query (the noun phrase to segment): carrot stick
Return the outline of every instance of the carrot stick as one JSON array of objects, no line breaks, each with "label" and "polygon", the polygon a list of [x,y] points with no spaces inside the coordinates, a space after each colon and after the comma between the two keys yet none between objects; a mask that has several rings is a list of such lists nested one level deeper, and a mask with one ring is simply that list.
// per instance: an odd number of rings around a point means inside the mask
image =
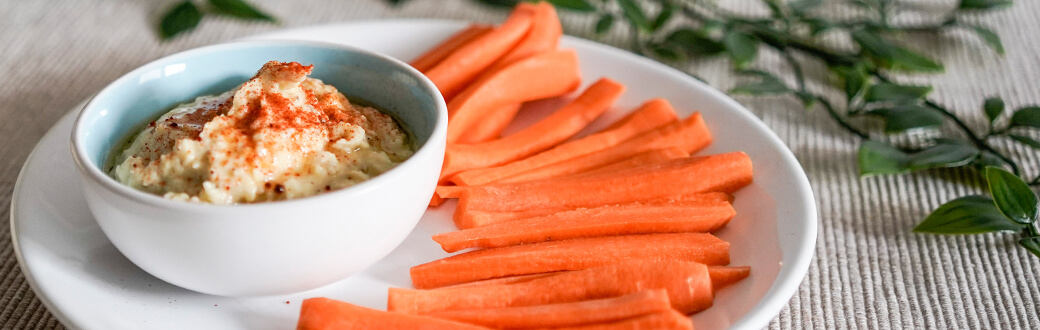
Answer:
[{"label": "carrot stick", "polygon": [[516,6],[530,6],[534,14],[533,23],[527,35],[521,40],[519,44],[489,67],[486,71],[491,72],[517,61],[533,55],[539,53],[555,49],[562,34],[562,28],[554,6],[548,3],[541,2],[537,4],[521,3]]},{"label": "carrot stick", "polygon": [[512,135],[499,139],[477,144],[450,144],[446,153],[442,173],[442,178],[470,169],[492,166],[522,158],[549,148],[571,137],[579,132],[611,107],[624,91],[624,86],[610,79],[603,78],[589,87],[578,97],[546,118]]},{"label": "carrot stick", "polygon": [[688,152],[678,147],[666,147],[668,148],[655,149],[636,154],[628,158],[608,165],[584,172],[584,174],[596,174],[629,169],[649,164],[667,162],[691,156]]},{"label": "carrot stick", "polygon": [[617,297],[554,304],[469,310],[444,311],[427,314],[432,317],[451,320],[459,322],[497,328],[516,329],[539,328],[549,327],[553,328],[619,321],[650,314],[670,311],[674,313],[669,300],[667,291],[659,289],[638,292]]},{"label": "carrot stick", "polygon": [[728,203],[719,206],[653,205],[634,204],[605,206],[589,209],[577,209],[536,218],[504,222],[475,228],[433,235],[433,240],[440,244],[445,251],[450,253],[469,248],[495,248],[524,244],[580,238],[621,235],[692,232],[710,232],[723,228],[736,213]]},{"label": "carrot stick", "polygon": [[324,298],[310,298],[303,301],[297,325],[297,330],[318,330],[381,329],[464,329],[488,329],[484,327],[437,318],[401,313],[386,312],[362,307],[340,301]]},{"label": "carrot stick", "polygon": [[[580,74],[576,52],[572,50],[560,50],[541,53],[513,63],[472,83],[456,97],[448,102],[449,119],[447,143],[479,143],[495,138],[512,120],[515,115],[515,107],[508,107],[524,102],[558,96],[571,92],[580,85]],[[513,110],[503,117],[504,110]],[[497,116],[487,116],[498,111]]]},{"label": "carrot stick", "polygon": [[709,266],[708,269],[712,282],[713,290],[716,291],[736,283],[748,277],[751,270],[749,266],[737,267],[715,266]]},{"label": "carrot stick", "polygon": [[461,186],[480,185],[489,183],[533,169],[614,146],[632,137],[677,120],[675,113],[669,104],[662,99],[655,99],[645,103],[631,114],[620,120],[610,128],[584,138],[562,144],[546,151],[522,160],[491,168],[469,170],[458,174],[452,177],[451,181]]},{"label": "carrot stick", "polygon": [[685,120],[647,132],[613,147],[539,168],[508,178],[498,181],[504,183],[530,181],[564,176],[588,171],[630,158],[637,154],[661,148],[677,147],[689,153],[693,153],[705,147],[711,143],[711,136],[702,118],[699,113],[695,113]]},{"label": "carrot stick", "polygon": [[456,210],[456,217],[473,210],[496,211],[519,211],[546,208],[575,208],[592,204],[606,205],[627,201],[653,199],[661,197],[708,192],[732,192],[751,183],[752,179],[752,164],[747,155],[741,152],[679,159],[671,162],[651,164],[621,172],[616,172],[514,184],[502,184],[465,187]]},{"label": "carrot stick", "polygon": [[452,288],[472,286],[502,285],[526,282],[531,280],[556,275],[562,273],[562,272],[555,272],[521,275],[502,277],[484,280],[470,282],[441,287],[444,288]]},{"label": "carrot stick", "polygon": [[529,8],[516,8],[502,25],[471,40],[460,47],[424,73],[437,86],[445,100],[449,100],[468,83],[519,43],[531,27],[534,14]]},{"label": "carrot stick", "polygon": [[671,233],[667,234],[632,235],[585,238],[537,243],[474,251],[452,256],[413,267],[410,272],[413,284],[416,288],[425,289],[498,277],[590,268],[615,263],[619,260],[664,260],[700,262],[711,265],[724,265],[729,263],[729,244],[707,233]]},{"label": "carrot stick", "polygon": [[424,73],[440,62],[449,55],[463,45],[490,31],[492,27],[481,24],[471,24],[464,29],[458,32],[413,60],[410,64],[416,69]]},{"label": "carrot stick", "polygon": [[638,200],[621,200],[616,203],[593,203],[586,205],[581,205],[574,208],[560,207],[548,207],[514,212],[508,211],[503,212],[471,210],[461,214],[457,213],[454,218],[456,226],[460,229],[468,229],[508,221],[534,218],[582,208],[592,208],[632,203],[640,203],[644,205],[669,205],[680,203],[687,205],[716,206],[732,204],[732,196],[725,193],[711,192],[709,193],[691,194],[668,196],[650,199],[642,199],[637,196],[632,196]]},{"label": "carrot stick", "polygon": [[713,295],[706,265],[694,262],[616,260],[604,266],[562,273],[515,284],[504,285],[470,286],[429,290],[417,290],[390,288],[388,298],[388,310],[396,312],[423,314],[449,310],[467,310],[560,303],[614,297],[651,289],[665,289],[668,293],[672,307],[684,313],[691,313],[711,307]]},{"label": "carrot stick", "polygon": [[613,322],[571,327],[567,327],[555,328],[558,330],[566,329],[571,330],[623,330],[646,329],[664,330],[668,329],[685,330],[694,330],[691,318],[671,309],[666,310],[622,320]]},{"label": "carrot stick", "polygon": [[431,200],[428,205],[430,207],[437,207],[443,204],[447,199],[440,197],[438,194],[434,194],[431,198]]}]

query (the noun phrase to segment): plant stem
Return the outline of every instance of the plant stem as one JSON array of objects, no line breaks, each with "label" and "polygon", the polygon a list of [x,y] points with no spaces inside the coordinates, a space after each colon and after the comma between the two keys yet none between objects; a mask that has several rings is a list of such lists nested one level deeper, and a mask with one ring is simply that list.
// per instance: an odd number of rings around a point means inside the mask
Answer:
[{"label": "plant stem", "polygon": [[[1021,175],[1020,170],[1017,164],[1006,156],[992,148],[983,138],[981,138],[963,121],[946,108],[928,99],[924,99],[924,104],[937,111],[945,117],[954,122],[958,127],[969,139],[975,146],[981,150],[987,151],[995,155],[1008,164],[1012,168],[1012,172],[1016,175]],[[881,81],[890,83],[893,81],[877,70],[870,70],[870,73]]]},{"label": "plant stem", "polygon": [[793,57],[789,51],[785,50],[781,52],[786,61],[790,64],[795,75],[796,81],[798,85],[798,90],[803,93],[807,93],[806,85],[803,71],[799,62]]},{"label": "plant stem", "polygon": [[838,113],[831,103],[824,98],[817,96],[816,98],[819,103],[827,110],[827,112],[831,117],[834,120],[841,126],[850,132],[856,135],[865,140],[871,140],[870,136],[866,133],[854,127],[850,124],[840,115]]}]

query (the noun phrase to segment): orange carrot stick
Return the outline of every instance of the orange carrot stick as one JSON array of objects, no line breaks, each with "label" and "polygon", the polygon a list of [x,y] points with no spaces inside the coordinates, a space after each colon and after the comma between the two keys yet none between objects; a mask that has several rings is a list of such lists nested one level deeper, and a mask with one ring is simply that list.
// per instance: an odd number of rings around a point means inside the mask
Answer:
[{"label": "orange carrot stick", "polygon": [[472,83],[456,97],[448,102],[449,119],[447,143],[479,143],[495,138],[501,130],[492,134],[490,129],[500,127],[504,129],[512,120],[515,113],[505,117],[487,117],[490,113],[513,109],[508,106],[530,101],[563,95],[576,89],[580,84],[580,74],[576,52],[572,50],[560,50],[541,53],[513,63]]},{"label": "orange carrot stick", "polygon": [[643,199],[638,196],[631,196],[637,200],[613,200],[617,203],[593,203],[572,208],[562,207],[549,207],[520,211],[506,211],[502,212],[470,210],[462,214],[456,214],[455,219],[456,226],[460,229],[468,229],[508,221],[534,218],[582,208],[593,208],[613,205],[633,203],[640,203],[644,205],[672,205],[678,203],[686,205],[715,206],[728,205],[732,203],[732,196],[725,193],[711,192],[707,193],[662,196],[657,198]]},{"label": "orange carrot stick", "polygon": [[614,171],[631,169],[637,167],[655,163],[659,163],[671,161],[691,156],[688,152],[678,147],[666,147],[668,148],[655,149],[636,154],[628,158],[608,165],[584,172],[582,174],[594,174],[605,173]]},{"label": "orange carrot stick", "polygon": [[467,310],[560,303],[614,297],[651,289],[665,289],[668,293],[672,307],[684,313],[691,313],[711,307],[713,296],[710,279],[705,265],[693,262],[638,261],[617,260],[604,266],[575,271],[569,271],[520,283],[505,285],[467,286],[429,290],[417,290],[390,288],[388,298],[388,311],[422,314],[451,310]]},{"label": "orange carrot stick", "polygon": [[562,273],[563,271],[559,272],[555,272],[521,275],[502,277],[484,280],[470,282],[441,287],[444,288],[454,288],[472,286],[504,285],[511,284],[515,284],[529,281],[535,279],[556,275]]},{"label": "orange carrot stick", "polygon": [[466,171],[452,177],[451,181],[456,184],[465,186],[486,184],[533,169],[614,146],[632,137],[678,120],[675,113],[669,104],[662,99],[655,99],[645,103],[632,113],[616,123],[610,128],[598,133],[573,141],[565,143],[548,150],[525,159],[492,168],[478,169]]},{"label": "orange carrot stick", "polygon": [[428,205],[430,207],[437,207],[443,204],[443,203],[447,201],[447,199],[440,197],[438,194],[434,194],[431,198],[431,200]]},{"label": "orange carrot stick", "polygon": [[717,206],[680,205],[645,205],[634,203],[568,211],[536,218],[511,221],[434,235],[433,240],[440,244],[445,251],[450,253],[469,248],[496,248],[523,244],[581,238],[621,235],[692,232],[710,232],[723,228],[736,213],[729,203]]},{"label": "orange carrot stick", "polygon": [[724,265],[729,263],[729,244],[707,233],[671,233],[667,234],[632,235],[586,238],[547,242],[480,250],[456,255],[413,267],[410,271],[413,284],[416,288],[424,289],[499,277],[590,268],[615,263],[619,260],[663,260],[700,262],[711,265]]},{"label": "orange carrot stick", "polygon": [[460,47],[493,29],[492,27],[481,24],[471,24],[464,29],[458,32],[413,60],[410,64],[419,71],[424,73],[430,69]]},{"label": "orange carrot stick", "polygon": [[324,298],[310,298],[303,301],[297,325],[297,330],[339,330],[362,329],[446,329],[488,329],[484,327],[437,318],[401,313],[386,312],[362,307],[340,301]]},{"label": "orange carrot stick", "polygon": [[533,23],[527,35],[521,40],[519,44],[489,67],[486,71],[492,72],[514,62],[539,53],[555,49],[562,34],[562,28],[554,6],[545,2],[541,2],[537,4],[521,3],[516,6],[530,6],[534,14]]},{"label": "orange carrot stick", "polygon": [[639,292],[617,297],[554,304],[469,310],[444,311],[427,314],[427,316],[489,327],[513,329],[540,328],[554,328],[620,321],[649,314],[672,311],[667,291],[660,289]]},{"label": "orange carrot stick", "polygon": [[568,329],[569,330],[621,330],[644,329],[666,330],[670,329],[679,330],[693,330],[694,328],[690,318],[674,310],[670,309],[653,313],[613,322],[586,325],[582,326],[555,328],[558,330]]},{"label": "orange carrot stick", "polygon": [[464,187],[456,212],[458,216],[473,210],[498,211],[519,211],[543,208],[575,208],[592,204],[606,205],[628,201],[707,192],[733,192],[751,183],[752,179],[752,164],[747,155],[741,152],[679,159],[671,162],[651,164],[622,172],[616,172],[514,184],[502,184]]},{"label": "orange carrot stick", "polygon": [[624,91],[624,86],[610,79],[603,78],[589,87],[579,96],[571,102],[540,121],[512,135],[499,139],[477,144],[450,144],[446,153],[442,173],[442,179],[468,169],[492,166],[522,158],[549,148],[571,137],[579,132],[611,107]]},{"label": "orange carrot stick", "polygon": [[467,42],[424,73],[437,86],[445,100],[449,100],[468,83],[519,43],[529,30],[533,20],[534,13],[528,8],[517,8],[502,25]]},{"label": "orange carrot stick", "polygon": [[508,178],[498,181],[504,183],[530,181],[564,176],[588,171],[630,158],[637,154],[661,148],[677,147],[689,153],[693,153],[708,146],[712,140],[708,129],[699,113],[695,113],[685,120],[640,135],[613,147],[539,168]]},{"label": "orange carrot stick", "polygon": [[716,291],[736,283],[748,277],[751,270],[749,266],[738,267],[716,266],[709,266],[708,269],[712,282],[713,290]]}]

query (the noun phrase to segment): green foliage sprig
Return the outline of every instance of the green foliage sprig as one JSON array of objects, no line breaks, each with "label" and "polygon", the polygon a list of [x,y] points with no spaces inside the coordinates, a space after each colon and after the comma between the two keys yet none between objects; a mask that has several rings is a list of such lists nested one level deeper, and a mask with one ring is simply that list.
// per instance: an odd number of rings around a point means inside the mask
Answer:
[{"label": "green foliage sprig", "polygon": [[[559,8],[596,16],[595,32],[602,35],[620,24],[628,28],[632,51],[662,60],[680,62],[695,58],[722,56],[730,58],[735,72],[757,78],[753,82],[739,85],[729,91],[733,94],[792,96],[807,108],[820,107],[840,127],[863,140],[858,153],[860,175],[885,175],[946,168],[969,168],[988,184],[989,194],[960,197],[943,204],[926,217],[913,231],[923,233],[946,234],[975,234],[995,232],[1011,232],[1020,234],[1019,245],[1040,258],[1040,232],[1037,228],[1038,198],[1032,187],[1040,187],[1040,174],[1028,179],[1019,163],[989,143],[1003,138],[1040,151],[1040,142],[1032,137],[1040,128],[1040,107],[1030,106],[1009,111],[1000,97],[988,97],[979,108],[989,120],[986,132],[974,132],[964,120],[928,96],[933,86],[900,84],[891,79],[893,74],[936,73],[945,71],[942,63],[904,45],[902,36],[910,34],[934,34],[956,29],[969,30],[1000,56],[1005,49],[998,35],[986,27],[961,21],[962,15],[1009,7],[1011,0],[960,0],[952,11],[935,14],[932,23],[917,25],[896,24],[891,18],[906,9],[904,4],[893,0],[846,0],[828,4],[855,7],[862,15],[853,19],[833,19],[821,13],[822,0],[761,0],[770,12],[765,16],[740,15],[717,6],[714,0],[658,0],[639,2],[632,0],[546,0]],[[838,104],[807,88],[807,76],[798,57],[826,65],[837,82],[832,86],[843,92],[845,98]],[[171,36],[194,26],[202,16],[188,0],[170,11],[163,21],[163,36]],[[790,85],[769,71],[752,69],[762,50],[776,52],[789,65],[794,84]],[[819,41],[824,34],[842,34],[855,44],[853,49],[826,46]],[[926,140],[911,146],[894,142],[913,133]],[[478,0],[489,5],[514,6],[519,0]],[[240,0],[209,0],[215,8],[217,2],[245,3]],[[954,132],[940,130],[948,123],[954,127]],[[408,0],[385,0],[396,6]],[[880,131],[870,121],[881,121]],[[167,34],[167,19],[172,32]]]},{"label": "green foliage sprig", "polygon": [[163,17],[159,26],[159,34],[163,40],[167,40],[184,32],[194,29],[201,21],[205,14],[213,14],[233,17],[245,20],[262,21],[275,23],[276,19],[251,5],[243,0],[207,0],[206,6],[200,7],[190,0],[183,0],[169,9]]}]

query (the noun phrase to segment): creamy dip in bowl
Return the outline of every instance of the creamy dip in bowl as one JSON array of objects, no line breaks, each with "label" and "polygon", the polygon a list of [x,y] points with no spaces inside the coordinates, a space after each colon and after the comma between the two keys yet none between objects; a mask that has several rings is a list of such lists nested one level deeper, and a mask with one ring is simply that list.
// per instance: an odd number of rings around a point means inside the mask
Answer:
[{"label": "creamy dip in bowl", "polygon": [[314,68],[294,62],[284,63],[272,61],[265,64],[254,77],[230,91],[217,95],[200,96],[191,102],[179,105],[142,129],[121,152],[117,152],[110,174],[123,184],[172,199],[223,204],[275,201],[309,196],[351,186],[387,171],[411,156],[413,152],[407,133],[389,116],[372,107],[353,104],[333,86],[307,76]]},{"label": "creamy dip in bowl", "polygon": [[[443,159],[447,121],[447,109],[435,86],[419,72],[396,59],[342,45],[285,41],[252,41],[210,46],[171,55],[135,69],[102,89],[80,112],[72,131],[72,152],[87,205],[102,231],[118,250],[141,269],[169,283],[203,293],[226,296],[259,296],[301,292],[342,280],[377,262],[397,247],[414,228],[432,196]],[[278,108],[281,103],[295,115],[284,117],[264,112],[257,102]],[[126,143],[131,137],[142,138],[138,148]],[[373,107],[357,105],[346,98],[362,100]],[[188,107],[167,113],[183,103]]]}]

